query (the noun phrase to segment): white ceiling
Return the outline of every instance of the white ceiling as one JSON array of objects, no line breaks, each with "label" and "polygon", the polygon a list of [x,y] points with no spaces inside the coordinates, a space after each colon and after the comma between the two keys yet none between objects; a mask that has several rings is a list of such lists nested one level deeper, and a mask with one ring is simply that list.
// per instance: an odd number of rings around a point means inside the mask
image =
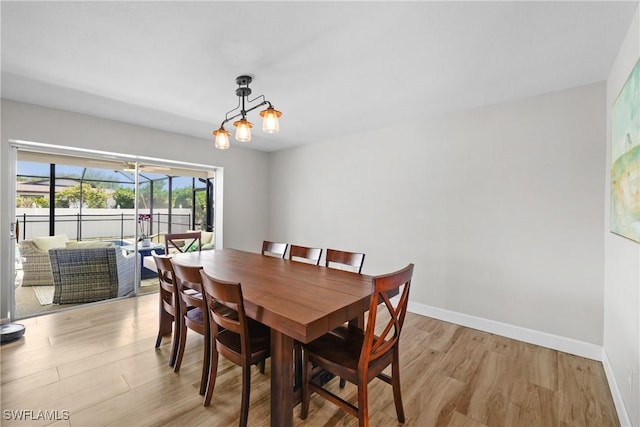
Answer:
[{"label": "white ceiling", "polygon": [[225,113],[237,105],[235,76],[248,73],[254,76],[252,96],[263,94],[282,112],[279,135],[264,135],[256,110],[248,116],[256,126],[249,148],[270,151],[318,141],[334,136],[535,95],[605,80],[639,2],[201,2],[1,2],[2,58],[1,97],[88,114],[207,139],[224,118]]}]

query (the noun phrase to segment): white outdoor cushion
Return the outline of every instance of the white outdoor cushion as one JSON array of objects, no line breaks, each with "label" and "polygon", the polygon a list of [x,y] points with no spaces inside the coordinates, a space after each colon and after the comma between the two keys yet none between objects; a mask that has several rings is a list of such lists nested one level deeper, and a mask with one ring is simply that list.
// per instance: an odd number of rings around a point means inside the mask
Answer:
[{"label": "white outdoor cushion", "polygon": [[[147,256],[143,257],[143,267],[144,267],[150,270],[158,272],[157,271],[157,266],[155,260],[152,255],[151,256]],[[157,254],[155,250],[153,250],[151,254]]]},{"label": "white outdoor cushion", "polygon": [[61,234],[63,235],[47,236],[37,237],[33,238],[33,242],[40,250],[45,251],[56,248],[65,248],[68,238],[66,234]]},{"label": "white outdoor cushion", "polygon": [[66,248],[72,248],[76,249],[81,248],[85,249],[90,248],[101,248],[112,247],[114,246],[112,242],[94,241],[70,241],[66,243]]},{"label": "white outdoor cushion", "polygon": [[145,256],[143,259],[143,267],[153,271],[157,271],[157,266],[153,257],[154,256]]},{"label": "white outdoor cushion", "polygon": [[[201,245],[204,245],[209,243],[213,243],[212,241],[214,234],[214,232],[210,232],[199,230],[187,230],[187,232],[196,232],[200,231],[201,235]],[[184,242],[188,245],[192,240],[189,239]]]},{"label": "white outdoor cushion", "polygon": [[201,231],[201,241],[202,245],[204,245],[209,243],[213,243],[212,238],[213,240],[214,232]]}]

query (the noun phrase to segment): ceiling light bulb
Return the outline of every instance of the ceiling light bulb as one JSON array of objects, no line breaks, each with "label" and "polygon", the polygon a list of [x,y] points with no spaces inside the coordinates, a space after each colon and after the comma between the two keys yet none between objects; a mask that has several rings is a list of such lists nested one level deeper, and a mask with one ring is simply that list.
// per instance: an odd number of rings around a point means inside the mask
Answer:
[{"label": "ceiling light bulb", "polygon": [[221,128],[217,130],[212,132],[212,133],[215,137],[215,148],[220,149],[228,149],[230,145],[229,138],[230,133],[227,131],[222,127]]},{"label": "ceiling light bulb", "polygon": [[270,105],[267,109],[262,111],[258,114],[263,117],[263,126],[262,128],[265,133],[279,133],[279,123],[278,119],[282,114],[281,112],[276,110]]},{"label": "ceiling light bulb", "polygon": [[251,139],[251,129],[253,125],[249,122],[243,117],[242,119],[233,123],[233,125],[237,128],[236,130],[235,139],[240,142],[249,142]]}]

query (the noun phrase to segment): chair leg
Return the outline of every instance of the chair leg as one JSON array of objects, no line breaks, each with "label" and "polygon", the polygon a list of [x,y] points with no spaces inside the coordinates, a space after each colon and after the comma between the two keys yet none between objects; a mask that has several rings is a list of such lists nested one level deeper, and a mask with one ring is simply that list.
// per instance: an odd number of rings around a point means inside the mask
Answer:
[{"label": "chair leg", "polygon": [[159,323],[159,327],[157,339],[155,344],[155,348],[159,348],[161,344],[162,338],[171,334],[172,330],[173,316],[168,313],[164,310],[162,305],[160,306]]},{"label": "chair leg", "polygon": [[400,381],[399,354],[398,347],[396,346],[393,357],[392,366],[392,384],[394,397],[394,401],[396,408],[397,418],[400,423],[405,423],[405,418],[402,401],[401,392]]},{"label": "chair leg", "polygon": [[301,382],[301,376],[303,359],[302,352],[302,345],[298,342],[294,342],[294,388],[297,388],[301,387],[300,380]]},{"label": "chair leg", "polygon": [[169,365],[171,366],[175,366],[177,356],[179,347],[179,339],[180,325],[176,320],[174,323],[174,331],[172,337],[172,346],[171,353],[169,361]]},{"label": "chair leg", "polygon": [[251,374],[250,365],[242,366],[242,390],[241,413],[239,427],[246,427],[248,420],[248,414],[250,397],[251,379]]},{"label": "chair leg", "polygon": [[259,370],[261,374],[263,374],[265,373],[265,369],[266,361],[267,360],[263,359],[262,360],[258,362]]},{"label": "chair leg", "polygon": [[204,337],[205,339],[204,345],[203,364],[201,377],[200,390],[200,395],[205,395],[207,387],[209,368],[211,362],[210,355],[210,350],[211,344],[208,334]]},{"label": "chair leg", "polygon": [[368,384],[365,378],[360,378],[358,386],[358,411],[359,427],[369,427],[368,408]]},{"label": "chair leg", "polygon": [[346,380],[341,377],[339,381],[339,386],[341,389],[345,387],[346,383]]},{"label": "chair leg", "polygon": [[186,325],[182,320],[180,327],[178,350],[176,357],[176,360],[174,366],[174,372],[179,372],[184,352],[187,335],[187,329]]},{"label": "chair leg", "polygon": [[308,360],[308,355],[306,351],[303,351],[302,358],[302,382],[301,389],[302,397],[300,418],[304,420],[308,417],[309,402],[310,394],[308,380],[309,382],[310,376],[311,366]]},{"label": "chair leg", "polygon": [[210,358],[209,370],[205,395],[204,400],[204,406],[209,406],[211,401],[212,396],[215,386],[217,376],[218,358],[218,352],[214,343],[210,348],[209,358]]},{"label": "chair leg", "polygon": [[163,335],[159,331],[155,345],[156,350],[158,347],[159,349],[162,339]]}]

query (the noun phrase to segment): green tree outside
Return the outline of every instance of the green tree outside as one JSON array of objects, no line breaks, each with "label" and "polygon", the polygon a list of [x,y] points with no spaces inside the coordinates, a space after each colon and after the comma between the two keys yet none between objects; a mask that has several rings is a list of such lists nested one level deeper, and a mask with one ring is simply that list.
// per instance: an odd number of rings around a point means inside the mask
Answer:
[{"label": "green tree outside", "polygon": [[121,187],[116,189],[112,196],[117,206],[123,209],[129,209],[134,208],[135,202],[135,194],[134,190],[130,188]]},{"label": "green tree outside", "polygon": [[[173,190],[172,194],[173,198],[172,206],[175,208],[179,208],[179,207],[191,209],[193,207],[192,202],[192,197],[193,191],[191,187],[184,187]],[[204,226],[206,218],[206,191],[196,191],[195,222]]]},{"label": "green tree outside", "polygon": [[57,193],[55,199],[56,207],[64,208],[65,207],[79,207],[81,200],[89,208],[107,208],[107,195],[104,189],[93,188],[88,184],[83,183],[72,187],[67,188]]}]

